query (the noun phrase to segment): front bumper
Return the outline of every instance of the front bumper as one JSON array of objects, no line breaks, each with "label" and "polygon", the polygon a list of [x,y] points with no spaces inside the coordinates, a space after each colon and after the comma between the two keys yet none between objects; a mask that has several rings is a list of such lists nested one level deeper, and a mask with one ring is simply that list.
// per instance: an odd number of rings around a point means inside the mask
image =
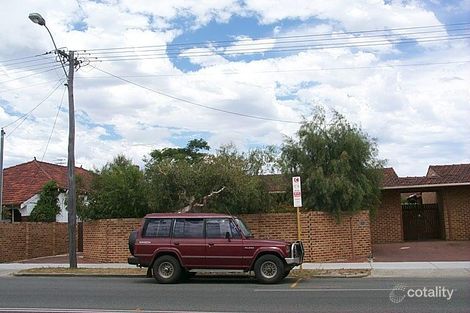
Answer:
[{"label": "front bumper", "polygon": [[302,264],[303,263],[304,255],[304,250],[303,243],[300,241],[295,241],[291,246],[290,257],[286,258],[285,259],[286,263],[289,265],[297,266]]}]

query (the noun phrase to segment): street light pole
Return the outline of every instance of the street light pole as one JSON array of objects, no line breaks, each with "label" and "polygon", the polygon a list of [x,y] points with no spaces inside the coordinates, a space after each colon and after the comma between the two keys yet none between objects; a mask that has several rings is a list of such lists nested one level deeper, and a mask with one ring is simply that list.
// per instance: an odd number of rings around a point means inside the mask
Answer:
[{"label": "street light pole", "polygon": [[[45,19],[39,13],[29,13],[29,18],[32,22],[45,27],[49,34],[53,43],[55,49],[55,53],[59,55],[59,59],[65,75],[67,79],[68,98],[69,110],[69,125],[68,148],[68,160],[67,164],[68,174],[68,190],[67,199],[68,221],[68,240],[69,264],[70,268],[77,268],[76,241],[76,197],[75,174],[75,127],[74,104],[73,88],[74,72],[76,62],[73,50],[68,53],[58,49],[52,34],[46,25]],[[62,57],[63,58],[67,59],[69,63],[69,69],[67,74]]]}]

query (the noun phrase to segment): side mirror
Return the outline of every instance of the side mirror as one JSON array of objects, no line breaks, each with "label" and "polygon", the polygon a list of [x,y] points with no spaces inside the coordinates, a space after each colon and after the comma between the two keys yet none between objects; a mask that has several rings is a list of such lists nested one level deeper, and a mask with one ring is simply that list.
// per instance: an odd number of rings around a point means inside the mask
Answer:
[{"label": "side mirror", "polygon": [[230,242],[231,236],[229,232],[226,232],[225,235],[225,239],[229,240]]}]

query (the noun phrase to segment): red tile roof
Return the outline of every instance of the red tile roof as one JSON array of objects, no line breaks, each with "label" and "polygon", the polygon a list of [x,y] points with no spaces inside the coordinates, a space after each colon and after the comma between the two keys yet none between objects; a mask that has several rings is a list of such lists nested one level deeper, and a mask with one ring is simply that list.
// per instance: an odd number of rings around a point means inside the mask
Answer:
[{"label": "red tile roof", "polygon": [[[29,199],[36,194],[39,193],[45,183],[51,180],[56,181],[59,187],[63,189],[67,189],[67,168],[68,167],[39,161],[35,160],[4,169],[4,178],[3,201],[3,205],[18,205]],[[93,176],[93,173],[82,168],[76,168],[75,174],[82,177],[86,189],[89,185]]]},{"label": "red tile roof", "polygon": [[399,180],[399,178],[394,169],[390,167],[391,168],[384,168],[383,171],[383,179],[382,183],[384,186],[388,186],[397,184]]},{"label": "red tile roof", "polygon": [[[446,185],[470,184],[470,164],[455,164],[451,165],[430,165],[426,176],[412,177],[398,177],[392,168],[384,169],[384,179],[382,185],[383,188],[389,189],[393,188],[421,186]],[[392,170],[394,174],[390,174]]]}]

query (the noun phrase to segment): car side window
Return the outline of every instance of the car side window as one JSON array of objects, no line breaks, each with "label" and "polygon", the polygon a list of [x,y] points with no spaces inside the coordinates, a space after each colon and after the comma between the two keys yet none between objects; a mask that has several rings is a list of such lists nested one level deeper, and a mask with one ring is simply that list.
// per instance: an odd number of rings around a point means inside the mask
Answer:
[{"label": "car side window", "polygon": [[227,232],[230,234],[231,238],[241,238],[237,230],[232,228],[232,224],[230,220],[231,219],[225,218],[221,219],[207,219],[206,222],[206,237],[209,238],[225,238]]},{"label": "car side window", "polygon": [[241,235],[239,230],[236,226],[234,222],[231,219],[230,224],[230,226],[232,238],[237,239],[241,239]]},{"label": "car side window", "polygon": [[176,219],[173,233],[173,237],[178,238],[204,238],[204,219]]},{"label": "car side window", "polygon": [[148,219],[146,222],[143,232],[143,237],[169,237],[170,235],[171,223],[172,219]]}]

